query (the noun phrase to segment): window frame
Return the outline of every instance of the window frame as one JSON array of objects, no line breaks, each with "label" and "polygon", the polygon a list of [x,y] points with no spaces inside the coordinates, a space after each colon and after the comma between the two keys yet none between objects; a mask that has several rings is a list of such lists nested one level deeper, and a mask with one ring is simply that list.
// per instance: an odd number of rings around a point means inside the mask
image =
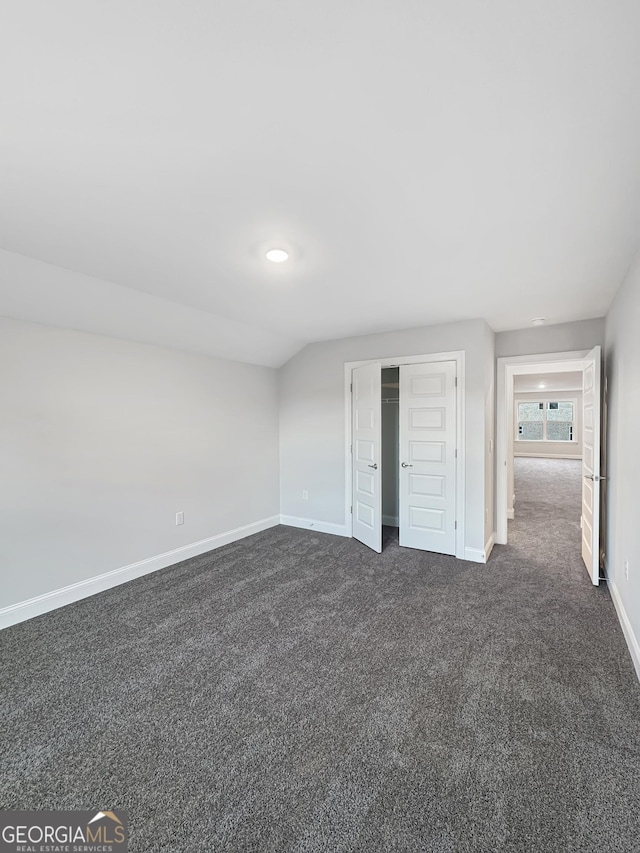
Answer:
[{"label": "window frame", "polygon": [[[579,440],[576,434],[578,427],[578,398],[565,395],[546,395],[542,397],[530,397],[526,394],[514,396],[514,442],[540,445],[545,444],[555,444],[566,445],[577,444]],[[571,403],[573,407],[573,418],[572,422],[564,421],[556,421],[556,423],[572,423],[572,438],[568,440],[552,439],[547,439],[547,413],[549,403]],[[543,407],[543,417],[541,422],[543,426],[543,437],[539,439],[523,438],[519,435],[519,426],[518,409],[519,403],[541,403]]]}]

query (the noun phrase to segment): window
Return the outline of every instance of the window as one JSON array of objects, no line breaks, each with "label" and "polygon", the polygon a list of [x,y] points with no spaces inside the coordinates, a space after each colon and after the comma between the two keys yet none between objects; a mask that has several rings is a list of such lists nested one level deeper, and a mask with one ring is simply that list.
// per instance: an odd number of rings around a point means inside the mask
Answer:
[{"label": "window", "polygon": [[575,406],[573,401],[545,401],[541,402],[519,401],[517,405],[517,440],[524,441],[574,441],[575,413]]},{"label": "window", "polygon": [[544,440],[544,403],[530,402],[518,402],[518,439],[525,441]]},{"label": "window", "polygon": [[562,402],[548,402],[546,405],[546,440],[551,441],[573,441],[574,415],[574,403],[567,401]]}]

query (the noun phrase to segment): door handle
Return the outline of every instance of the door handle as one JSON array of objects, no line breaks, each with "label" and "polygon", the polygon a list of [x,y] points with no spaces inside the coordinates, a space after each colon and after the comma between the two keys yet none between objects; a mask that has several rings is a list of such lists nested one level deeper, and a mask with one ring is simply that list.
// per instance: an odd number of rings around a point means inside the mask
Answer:
[{"label": "door handle", "polygon": [[413,465],[408,463],[402,462],[401,464],[403,468],[413,467]]},{"label": "door handle", "polygon": [[592,474],[588,475],[584,475],[584,479],[589,479],[595,482],[598,482],[603,480],[607,480],[607,477],[600,476]]},{"label": "door handle", "polygon": [[375,469],[377,469],[378,468],[377,463],[372,463],[374,464],[368,464],[368,467]]}]

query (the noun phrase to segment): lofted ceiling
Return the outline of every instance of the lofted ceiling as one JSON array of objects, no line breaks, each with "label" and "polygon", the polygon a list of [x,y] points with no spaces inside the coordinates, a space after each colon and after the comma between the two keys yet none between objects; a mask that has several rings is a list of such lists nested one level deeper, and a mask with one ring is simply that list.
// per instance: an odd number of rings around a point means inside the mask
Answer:
[{"label": "lofted ceiling", "polygon": [[[632,0],[496,0],[372,0],[301,2],[297,0],[110,0],[35,0],[3,5],[0,47],[0,314],[123,336],[266,364],[279,365],[306,342],[481,317],[496,331],[525,327],[538,315],[553,323],[604,316],[640,242],[640,4]],[[270,265],[263,253],[273,245],[289,250],[289,262]]]}]

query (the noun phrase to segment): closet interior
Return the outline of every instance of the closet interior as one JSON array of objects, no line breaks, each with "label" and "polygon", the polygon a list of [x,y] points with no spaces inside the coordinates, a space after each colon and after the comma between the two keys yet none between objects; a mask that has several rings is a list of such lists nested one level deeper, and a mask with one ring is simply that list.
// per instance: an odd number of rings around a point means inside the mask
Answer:
[{"label": "closet interior", "polygon": [[399,367],[382,368],[381,377],[381,444],[382,466],[382,525],[399,528],[399,458],[400,454],[399,441]]}]

